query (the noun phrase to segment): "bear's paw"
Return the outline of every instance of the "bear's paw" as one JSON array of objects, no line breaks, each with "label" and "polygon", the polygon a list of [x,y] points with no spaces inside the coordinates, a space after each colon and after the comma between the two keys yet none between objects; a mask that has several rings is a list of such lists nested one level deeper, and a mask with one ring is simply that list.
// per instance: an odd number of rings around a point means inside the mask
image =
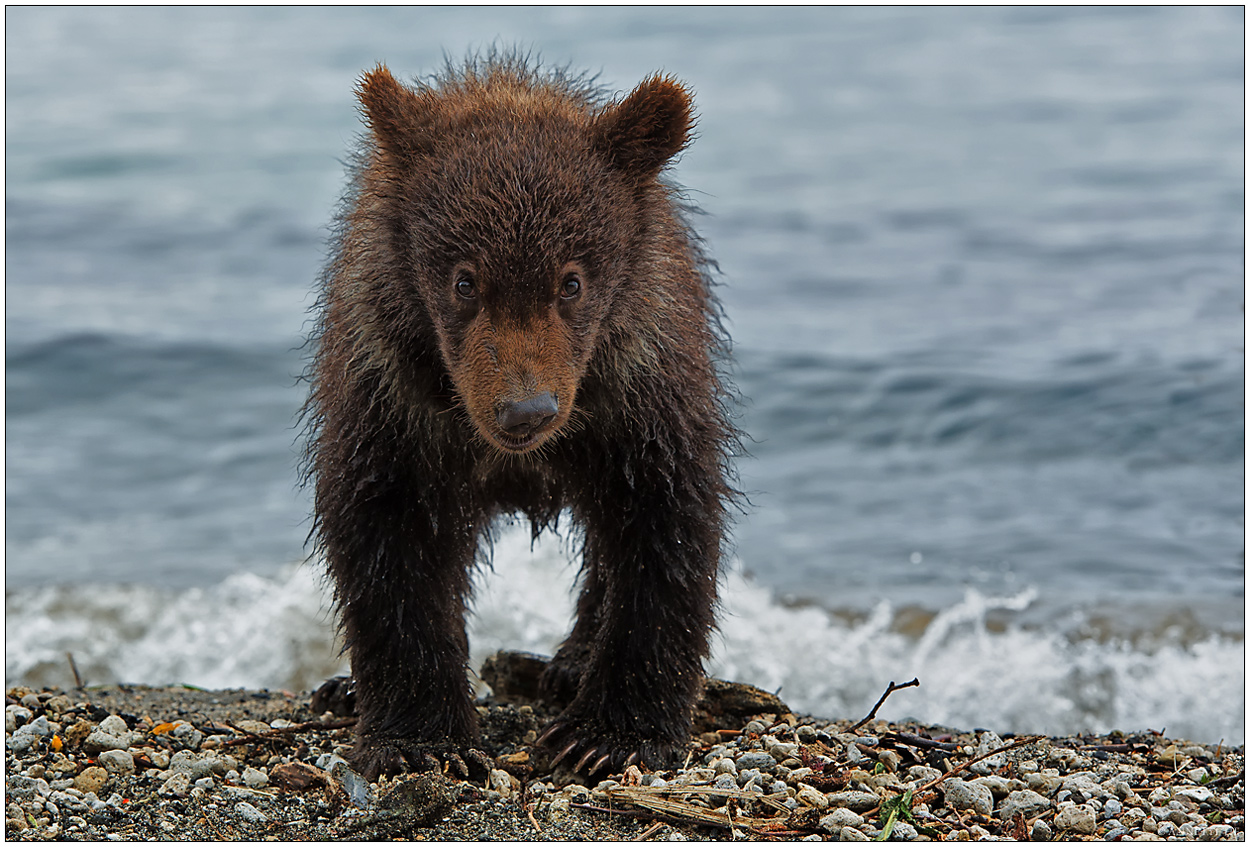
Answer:
[{"label": "bear's paw", "polygon": [[664,769],[673,765],[677,757],[679,745],[667,739],[611,730],[596,726],[596,722],[581,720],[567,714],[552,722],[534,744],[545,760],[545,769],[551,772],[568,771],[573,777],[591,777],[597,774],[617,773],[632,765],[638,764],[652,770]]},{"label": "bear's paw", "polygon": [[376,781],[382,774],[394,775],[406,772],[432,772],[481,782],[495,765],[486,753],[470,746],[453,742],[433,742],[406,737],[372,735],[359,737],[349,759],[352,766],[369,781]]}]

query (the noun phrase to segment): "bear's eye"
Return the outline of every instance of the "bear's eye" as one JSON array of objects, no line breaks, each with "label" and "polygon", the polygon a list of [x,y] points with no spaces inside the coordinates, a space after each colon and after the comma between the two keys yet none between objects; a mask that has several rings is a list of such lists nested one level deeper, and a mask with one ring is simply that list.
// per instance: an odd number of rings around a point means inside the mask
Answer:
[{"label": "bear's eye", "polygon": [[582,287],[581,276],[575,272],[570,272],[565,275],[560,292],[561,299],[570,300],[575,298],[580,294]]},{"label": "bear's eye", "polygon": [[464,299],[473,299],[477,296],[477,291],[475,278],[472,272],[466,269],[461,269],[456,272],[454,286],[457,295]]}]

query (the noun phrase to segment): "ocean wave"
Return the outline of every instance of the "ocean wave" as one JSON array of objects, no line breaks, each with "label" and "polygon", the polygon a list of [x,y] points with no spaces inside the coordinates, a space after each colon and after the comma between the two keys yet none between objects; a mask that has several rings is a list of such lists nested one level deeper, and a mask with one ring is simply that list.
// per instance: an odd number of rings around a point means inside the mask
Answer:
[{"label": "ocean wave", "polygon": [[[880,717],[1006,732],[1066,733],[1153,729],[1203,742],[1244,742],[1244,639],[1213,633],[1197,639],[1156,639],[1146,647],[1123,639],[1079,638],[1072,626],[1048,628],[990,625],[991,613],[1021,611],[1037,601],[1036,588],[1001,597],[969,590],[960,601],[936,612],[918,634],[898,625],[900,615],[886,602],[858,616],[835,615],[817,606],[789,606],[735,567],[724,578],[720,624],[708,665],[709,673],[778,692],[794,710],[829,717],[857,718],[867,713],[888,682],[919,678],[921,686],[897,693],[881,708]],[[335,641],[330,589],[315,566],[291,565],[272,578],[238,573],[214,586],[177,592],[148,586],[62,586],[6,592],[6,677],[9,683],[67,686],[73,682],[66,654],[71,652],[84,682],[185,683],[210,688],[276,688],[306,690],[347,667]],[[551,654],[569,628],[576,568],[566,544],[549,536],[532,545],[526,531],[504,531],[495,544],[494,566],[480,575],[470,626],[473,668],[499,648]]]},{"label": "ocean wave", "polygon": [[757,353],[744,368],[740,386],[751,399],[753,425],[762,432],[786,432],[788,444],[848,444],[859,450],[919,449],[960,451],[973,460],[1051,461],[1076,458],[1127,459],[1140,466],[1236,463],[1244,456],[1244,432],[1241,425],[1244,378],[1240,357],[1186,360],[1170,364],[1128,362],[1112,354],[1069,357],[1033,375],[983,373],[980,362],[945,360],[936,352],[897,357],[891,364],[809,354],[801,356]]}]

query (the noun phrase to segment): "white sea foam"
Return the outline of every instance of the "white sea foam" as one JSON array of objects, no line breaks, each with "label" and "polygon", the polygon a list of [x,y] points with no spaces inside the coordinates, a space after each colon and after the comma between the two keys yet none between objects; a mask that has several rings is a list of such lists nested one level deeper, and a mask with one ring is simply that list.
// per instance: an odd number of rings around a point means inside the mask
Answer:
[{"label": "white sea foam", "polygon": [[[1001,633],[986,626],[989,611],[1023,609],[1036,599],[1033,590],[1002,598],[969,591],[961,602],[939,611],[918,639],[896,631],[892,607],[883,602],[862,619],[850,623],[817,607],[793,608],[779,603],[769,591],[733,569],[724,579],[720,625],[708,672],[778,692],[794,710],[829,717],[861,717],[890,682],[919,678],[922,685],[895,693],[884,705],[879,716],[959,727],[1056,734],[1090,731],[1165,729],[1170,736],[1209,742],[1244,742],[1244,640],[1214,634],[1193,644],[1163,643],[1139,650],[1126,642],[1073,638],[1063,631],[1009,626]],[[272,578],[240,573],[210,588],[173,593],[149,587],[91,586],[44,588],[6,593],[6,682],[64,686],[72,682],[66,652],[72,653],[85,682],[187,683],[209,688],[260,687],[306,690],[346,667],[335,641],[329,591],[315,566],[290,566]],[[501,648],[551,654],[569,627],[576,569],[565,544],[548,536],[531,546],[527,532],[506,530],[495,544],[494,567],[480,575],[470,627],[474,665]]]}]

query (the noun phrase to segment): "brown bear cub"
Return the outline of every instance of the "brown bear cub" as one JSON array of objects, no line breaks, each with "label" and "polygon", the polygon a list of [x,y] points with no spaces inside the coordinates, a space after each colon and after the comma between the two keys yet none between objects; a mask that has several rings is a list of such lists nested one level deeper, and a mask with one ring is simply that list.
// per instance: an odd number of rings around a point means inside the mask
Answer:
[{"label": "brown bear cub", "polygon": [[659,767],[686,744],[708,649],[727,506],[735,495],[726,474],[738,436],[726,417],[718,365],[725,345],[697,237],[688,228],[677,193],[659,175],[689,140],[693,121],[689,93],[671,78],[655,76],[613,102],[582,78],[536,68],[520,57],[491,55],[408,88],[381,66],[364,76],[357,91],[368,130],[342,210],[331,260],[324,273],[309,405],[309,474],[315,481],[315,538],[334,578],[359,718],[353,763],[368,777],[462,761],[480,739],[466,671],[469,652],[464,620],[477,548],[496,516],[521,512],[539,533],[565,510],[583,532],[582,581],[575,626],[541,680],[544,697],[567,706],[539,739],[551,768],[560,763],[587,774],[636,762]]}]

